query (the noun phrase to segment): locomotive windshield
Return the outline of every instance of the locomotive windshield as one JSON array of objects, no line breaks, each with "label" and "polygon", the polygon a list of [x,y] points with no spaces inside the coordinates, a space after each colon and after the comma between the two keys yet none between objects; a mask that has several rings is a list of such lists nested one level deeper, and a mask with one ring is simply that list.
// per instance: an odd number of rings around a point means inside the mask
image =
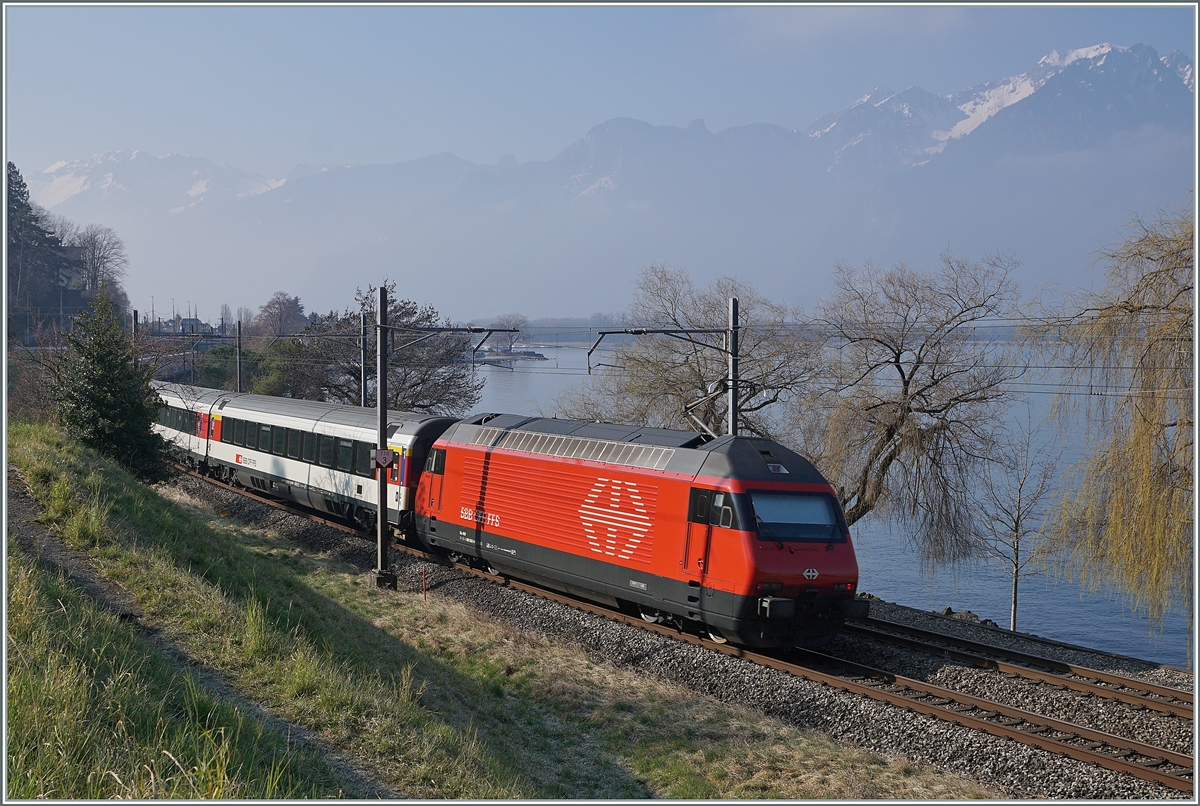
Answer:
[{"label": "locomotive windshield", "polygon": [[832,498],[828,495],[795,493],[751,492],[750,497],[760,540],[779,542],[804,542],[808,541],[843,542],[844,537],[839,518]]}]

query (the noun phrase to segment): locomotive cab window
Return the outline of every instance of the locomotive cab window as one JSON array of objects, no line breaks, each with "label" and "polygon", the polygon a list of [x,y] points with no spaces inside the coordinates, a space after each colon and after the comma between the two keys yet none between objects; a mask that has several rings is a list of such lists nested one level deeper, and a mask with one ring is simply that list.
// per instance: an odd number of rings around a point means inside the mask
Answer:
[{"label": "locomotive cab window", "polygon": [[440,475],[444,474],[445,460],[445,450],[434,448],[430,453],[426,461],[425,470],[436,475]]},{"label": "locomotive cab window", "polygon": [[725,492],[692,488],[691,493],[689,511],[689,521],[695,523],[704,523],[723,528],[739,529],[742,519],[738,515],[738,508],[735,495]]},{"label": "locomotive cab window", "polygon": [[819,494],[760,492],[750,492],[750,497],[758,530],[758,540],[784,542],[845,542],[842,520],[831,496]]}]

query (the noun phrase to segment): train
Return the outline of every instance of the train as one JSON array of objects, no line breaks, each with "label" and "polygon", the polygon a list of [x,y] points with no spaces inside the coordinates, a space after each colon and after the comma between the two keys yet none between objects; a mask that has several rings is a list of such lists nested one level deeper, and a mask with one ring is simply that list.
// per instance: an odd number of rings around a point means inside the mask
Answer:
[{"label": "train", "polygon": [[[857,598],[858,569],[851,537],[835,490],[808,460],[774,441],[754,436],[720,436],[677,430],[500,413],[455,418],[424,413],[388,411],[387,444],[398,459],[387,468],[386,518],[393,537],[445,557],[614,607],[646,620],[704,632],[713,640],[755,648],[819,648],[840,631],[845,619],[868,616],[868,601]],[[378,508],[377,411],[372,409],[155,382],[163,405],[153,426],[182,461],[216,478],[368,528],[374,526]]]}]

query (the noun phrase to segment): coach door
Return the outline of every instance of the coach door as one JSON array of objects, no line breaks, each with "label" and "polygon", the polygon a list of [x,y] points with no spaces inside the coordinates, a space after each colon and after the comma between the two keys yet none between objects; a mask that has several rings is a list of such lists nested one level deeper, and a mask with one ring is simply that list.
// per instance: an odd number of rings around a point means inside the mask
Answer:
[{"label": "coach door", "polygon": [[689,512],[683,556],[681,563],[685,577],[701,581],[706,577],[712,529],[710,519],[713,491],[692,488],[690,496]]}]

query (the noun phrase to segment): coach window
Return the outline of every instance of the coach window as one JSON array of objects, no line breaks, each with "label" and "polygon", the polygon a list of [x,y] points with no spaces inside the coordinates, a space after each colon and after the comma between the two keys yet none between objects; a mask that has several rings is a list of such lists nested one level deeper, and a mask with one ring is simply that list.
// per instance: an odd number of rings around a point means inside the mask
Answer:
[{"label": "coach window", "polygon": [[253,449],[257,449],[257,440],[259,431],[257,423],[248,421],[244,423],[244,446]]},{"label": "coach window", "polygon": [[246,425],[246,421],[239,419],[235,419],[233,422],[233,441],[235,445],[244,445],[245,441]]},{"label": "coach window", "polygon": [[310,432],[302,432],[301,436],[302,440],[302,460],[308,463],[315,463],[319,436]]},{"label": "coach window", "polygon": [[272,453],[282,456],[286,455],[287,443],[287,429],[281,426],[273,426],[274,438],[273,442]]},{"label": "coach window", "polygon": [[354,452],[354,441],[346,439],[338,439],[337,444],[336,465],[337,469],[348,472],[352,470],[353,466]]},{"label": "coach window", "polygon": [[233,423],[232,419],[226,418],[222,418],[221,423],[221,434],[220,441],[223,443],[232,443],[233,437],[232,428],[233,430]]},{"label": "coach window", "polygon": [[321,436],[320,440],[319,457],[319,464],[324,467],[332,467],[334,463],[335,449],[335,438],[330,436]]},{"label": "coach window", "polygon": [[372,444],[360,441],[355,441],[355,466],[354,470],[355,474],[370,478],[374,476],[374,452],[375,448]]}]

